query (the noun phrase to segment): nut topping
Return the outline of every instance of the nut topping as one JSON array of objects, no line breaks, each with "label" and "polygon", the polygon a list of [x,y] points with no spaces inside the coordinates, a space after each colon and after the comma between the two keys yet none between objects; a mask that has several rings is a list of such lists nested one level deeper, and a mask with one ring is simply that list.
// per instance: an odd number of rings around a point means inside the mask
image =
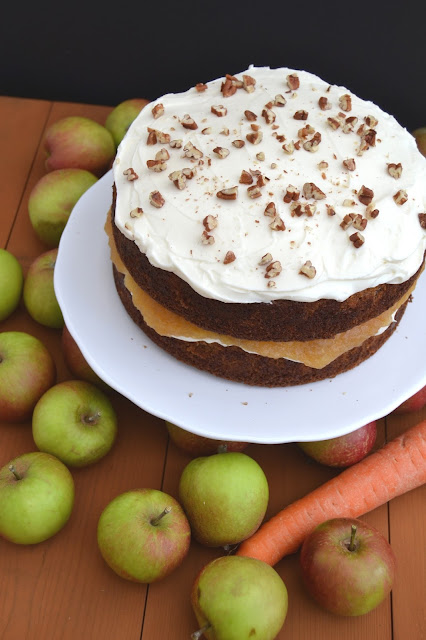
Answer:
[{"label": "nut topping", "polygon": [[351,110],[352,106],[352,100],[350,95],[349,94],[345,94],[339,97],[339,105],[342,110],[347,112]]},{"label": "nut topping", "polygon": [[285,97],[281,94],[277,94],[275,97],[273,102],[274,106],[278,107],[282,107],[285,106],[286,102],[286,101]]},{"label": "nut topping", "polygon": [[227,188],[217,192],[216,196],[221,199],[230,200],[236,200],[237,198],[238,190],[238,186],[233,186],[235,187]]},{"label": "nut topping", "polygon": [[367,219],[365,218],[360,214],[356,214],[353,219],[353,224],[354,228],[361,231],[365,229],[367,225]]},{"label": "nut topping", "polygon": [[262,110],[262,116],[264,117],[267,124],[271,124],[275,123],[276,115],[270,108],[266,107]]},{"label": "nut topping", "polygon": [[156,138],[159,143],[162,144],[166,144],[170,143],[170,135],[159,130],[148,127],[148,133],[155,133]]},{"label": "nut topping", "polygon": [[330,205],[326,204],[327,214],[329,216],[334,216],[336,212],[335,212],[334,208]]},{"label": "nut topping", "polygon": [[327,110],[331,109],[331,105],[332,106],[327,97],[320,97],[318,101],[319,106],[321,110]]},{"label": "nut topping", "polygon": [[155,131],[153,130],[151,130],[148,135],[146,144],[149,145],[155,145],[157,142],[157,136]]},{"label": "nut topping", "polygon": [[252,77],[248,75],[244,74],[243,75],[243,87],[248,93],[252,93],[253,92],[255,88],[256,80]]},{"label": "nut topping", "polygon": [[251,185],[253,186],[248,187],[247,192],[250,198],[254,199],[259,197],[261,196],[261,192],[260,187],[256,185]]},{"label": "nut topping", "polygon": [[184,147],[184,156],[190,158],[197,159],[201,159],[199,158],[203,157],[203,153],[199,150],[189,141],[188,141]]},{"label": "nut topping", "polygon": [[351,117],[346,118],[342,126],[342,129],[343,133],[348,134],[354,131],[355,126],[358,122],[358,118],[354,116],[349,116]]},{"label": "nut topping", "polygon": [[304,110],[299,110],[294,113],[293,118],[297,120],[307,120],[308,116],[308,112]]},{"label": "nut topping", "polygon": [[165,203],[165,201],[163,197],[159,191],[154,191],[149,194],[149,200],[151,204],[157,208],[161,208]]},{"label": "nut topping", "polygon": [[162,148],[157,152],[155,156],[155,160],[165,161],[169,159],[170,157],[170,155],[166,148]]},{"label": "nut topping", "polygon": [[375,205],[371,204],[367,206],[366,210],[366,214],[369,218],[374,219],[379,215],[379,210],[374,208],[374,206]]},{"label": "nut topping", "polygon": [[151,171],[159,172],[163,171],[167,169],[167,164],[161,160],[147,160],[146,164],[147,164],[148,169],[153,170]]},{"label": "nut topping", "polygon": [[299,274],[303,275],[311,279],[315,277],[316,273],[316,269],[315,268],[310,260],[307,260],[301,268],[299,272]]},{"label": "nut topping", "polygon": [[406,191],[407,190],[401,189],[393,196],[394,201],[399,205],[403,205],[408,199],[408,195]]},{"label": "nut topping", "polygon": [[220,158],[226,158],[229,154],[230,153],[228,149],[221,147],[218,146],[213,149],[213,152]]},{"label": "nut topping", "polygon": [[133,181],[137,179],[138,179],[139,176],[136,173],[133,168],[129,168],[124,171],[123,170],[123,175],[125,175],[128,181]]},{"label": "nut topping", "polygon": [[288,75],[287,76],[286,80],[289,87],[291,91],[297,90],[300,86],[300,81],[298,76],[296,73]]},{"label": "nut topping", "polygon": [[270,217],[275,218],[277,214],[275,202],[271,202],[269,203],[268,203],[264,211],[264,215]]},{"label": "nut topping", "polygon": [[236,257],[233,251],[227,251],[223,261],[223,264],[229,264],[235,261],[236,259]]},{"label": "nut topping", "polygon": [[204,92],[207,88],[207,84],[203,83],[197,83],[195,86],[196,91],[202,93],[200,92]]},{"label": "nut topping", "polygon": [[137,218],[141,217],[143,213],[143,209],[140,207],[138,207],[130,211],[130,217],[133,218]]},{"label": "nut topping", "polygon": [[269,227],[274,231],[284,231],[286,227],[282,219],[278,216],[277,216],[270,222]]},{"label": "nut topping", "polygon": [[360,189],[357,194],[360,202],[365,205],[369,205],[372,201],[374,194],[373,190],[372,190],[368,188],[363,185]]},{"label": "nut topping", "polygon": [[278,261],[272,261],[266,268],[265,278],[272,278],[278,276],[282,271],[282,267],[280,262]]},{"label": "nut topping", "polygon": [[378,124],[378,120],[373,116],[369,115],[364,118],[364,120],[365,122],[368,127],[373,128]]},{"label": "nut topping", "polygon": [[307,151],[312,152],[316,152],[318,149],[319,145],[321,141],[321,134],[317,131],[312,138],[303,144],[303,148]]},{"label": "nut topping", "polygon": [[224,117],[227,113],[227,108],[222,105],[214,105],[212,106],[211,107],[211,112],[217,116],[220,117]]},{"label": "nut topping", "polygon": [[426,213],[419,213],[418,215],[419,221],[421,228],[425,229],[426,231]]},{"label": "nut topping", "polygon": [[294,150],[295,147],[293,142],[289,142],[282,145],[282,148],[286,154],[290,155],[293,154]]},{"label": "nut topping", "polygon": [[214,216],[209,214],[203,220],[203,225],[206,231],[211,231],[216,228],[218,224],[217,217]]},{"label": "nut topping", "polygon": [[241,148],[246,145],[244,140],[237,139],[233,141],[232,142],[233,146],[235,146],[237,148]]},{"label": "nut topping", "polygon": [[198,126],[191,116],[189,114],[185,114],[181,120],[182,121],[180,121],[183,127],[187,129],[194,130],[198,128]]},{"label": "nut topping", "polygon": [[186,177],[181,170],[177,170],[169,174],[169,178],[179,190],[183,190],[185,188],[186,184]]},{"label": "nut topping", "polygon": [[356,168],[356,164],[354,159],[353,158],[349,158],[344,160],[343,161],[343,166],[349,171],[354,171]]},{"label": "nut topping", "polygon": [[181,148],[182,146],[182,139],[173,139],[175,140],[171,140],[170,143],[169,142],[171,148]]},{"label": "nut topping", "polygon": [[286,191],[283,200],[287,203],[298,200],[300,195],[300,190],[298,189],[294,186],[290,184],[286,187]]},{"label": "nut topping", "polygon": [[202,235],[201,236],[201,240],[202,244],[206,245],[210,245],[214,244],[215,240],[213,236],[207,233],[207,231],[203,231]]},{"label": "nut topping", "polygon": [[255,145],[259,144],[262,141],[263,135],[261,131],[255,131],[255,132],[247,134],[246,137],[247,141]]},{"label": "nut topping", "polygon": [[322,199],[326,197],[326,196],[323,191],[313,183],[311,182],[309,183],[305,183],[303,186],[303,194],[306,199],[308,199],[312,198],[316,200]]},{"label": "nut topping", "polygon": [[328,117],[327,120],[328,125],[334,130],[337,130],[340,126],[340,121],[336,118],[332,117]]},{"label": "nut topping", "polygon": [[155,120],[164,114],[164,108],[163,104],[159,103],[152,108],[152,113]]},{"label": "nut topping", "polygon": [[357,215],[353,213],[349,214],[345,215],[340,224],[340,227],[344,230],[348,229],[352,224],[355,216]]},{"label": "nut topping", "polygon": [[248,121],[256,121],[257,119],[257,115],[251,111],[249,110],[245,110],[244,113],[245,116]]},{"label": "nut topping", "polygon": [[212,128],[210,127],[205,127],[207,128],[202,129],[201,133],[204,135],[208,135],[212,133]]},{"label": "nut topping", "polygon": [[352,242],[355,248],[359,248],[360,247],[364,244],[365,240],[361,233],[357,232],[349,236],[350,241]]},{"label": "nut topping", "polygon": [[251,184],[253,183],[253,179],[252,175],[248,172],[244,170],[243,170],[240,176],[239,182],[242,184]]},{"label": "nut topping", "polygon": [[393,178],[398,179],[401,177],[402,173],[402,167],[401,163],[396,164],[394,163],[388,163],[387,168],[388,166],[388,172]]},{"label": "nut topping", "polygon": [[264,254],[258,264],[262,266],[268,264],[273,261],[271,260],[273,259],[271,253],[268,253]]}]

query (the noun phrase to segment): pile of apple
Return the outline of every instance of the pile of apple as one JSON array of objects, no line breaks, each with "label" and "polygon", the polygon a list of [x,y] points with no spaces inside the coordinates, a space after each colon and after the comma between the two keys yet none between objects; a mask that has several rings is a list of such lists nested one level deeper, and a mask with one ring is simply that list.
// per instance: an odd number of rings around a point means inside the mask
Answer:
[{"label": "pile of apple", "polygon": [[[20,263],[10,252],[0,248],[0,422],[31,421],[35,451],[15,457],[0,469],[0,535],[17,544],[36,544],[60,532],[70,517],[74,502],[74,481],[69,469],[96,463],[111,450],[117,434],[117,417],[107,393],[109,388],[88,365],[66,326],[53,289],[53,273],[60,238],[75,203],[111,166],[118,144],[147,100],[137,99],[124,101],[113,110],[103,126],[88,118],[68,117],[53,124],[46,132],[46,173],[35,186],[28,201],[29,218],[36,234],[49,249],[33,262],[25,278]],[[191,637],[228,640],[254,635],[259,640],[273,640],[283,625],[288,607],[287,588],[277,572],[261,560],[232,555],[232,551],[261,526],[269,501],[269,484],[260,465],[243,451],[248,443],[216,441],[190,433],[173,424],[166,423],[170,439],[193,458],[182,471],[177,499],[155,488],[132,489],[115,497],[100,514],[97,532],[98,547],[106,563],[121,577],[147,584],[164,578],[184,561],[192,537],[205,546],[223,548],[223,555],[206,565],[194,580],[190,601],[200,628]],[[323,523],[305,539],[300,552],[300,566],[307,590],[325,608],[339,615],[360,615],[377,606],[388,594],[393,584],[395,557],[389,544],[379,532],[358,520],[340,518]],[[350,434],[322,442],[297,443],[304,452],[319,463],[342,468],[354,464],[371,452],[377,438],[375,421]],[[46,346],[36,337],[19,331],[1,331],[1,322],[13,314],[21,300],[32,318],[44,326],[62,330],[62,351],[67,366],[77,379],[56,384],[55,364]],[[417,410],[426,405],[426,386],[396,410],[400,412]]]}]

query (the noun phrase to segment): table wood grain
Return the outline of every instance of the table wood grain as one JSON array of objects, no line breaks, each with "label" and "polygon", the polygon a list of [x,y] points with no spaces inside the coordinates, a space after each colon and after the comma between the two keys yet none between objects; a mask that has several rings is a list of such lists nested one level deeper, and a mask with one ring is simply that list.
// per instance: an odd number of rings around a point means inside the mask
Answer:
[{"label": "table wood grain", "polygon": [[[197,626],[189,601],[190,590],[197,572],[210,560],[221,555],[221,550],[204,548],[193,541],[188,557],[177,570],[161,582],[148,586],[131,583],[115,575],[102,560],[96,542],[97,521],[105,505],[119,493],[135,488],[147,487],[161,489],[176,496],[180,473],[191,458],[169,442],[164,422],[140,409],[115,392],[110,395],[118,416],[119,433],[115,446],[104,459],[92,466],[72,471],[76,487],[75,505],[69,522],[56,536],[38,545],[24,547],[0,539],[0,639],[5,640],[166,640],[187,640]],[[289,613],[278,638],[284,640],[420,640],[426,637],[425,601],[426,587],[426,487],[421,487],[365,515],[363,519],[378,528],[390,541],[397,558],[397,575],[392,595],[374,611],[359,618],[341,618],[323,611],[307,596],[302,585],[297,554],[284,558],[276,567],[289,590]],[[0,97],[0,246],[12,252],[20,260],[25,274],[33,260],[47,249],[37,238],[29,221],[27,204],[31,189],[44,174],[43,134],[49,125],[65,115],[84,115],[103,124],[112,107]],[[337,473],[308,460],[294,444],[272,445],[250,445],[245,451],[260,463],[269,481],[270,501],[266,518]],[[61,330],[48,329],[31,320],[22,303],[12,316],[0,324],[0,331],[19,330],[33,334],[44,342],[56,361],[58,382],[72,378],[61,354]],[[31,423],[0,425],[0,467],[19,454],[36,449],[31,433]],[[377,447],[426,417],[425,409],[405,416],[389,415],[380,420]]]}]

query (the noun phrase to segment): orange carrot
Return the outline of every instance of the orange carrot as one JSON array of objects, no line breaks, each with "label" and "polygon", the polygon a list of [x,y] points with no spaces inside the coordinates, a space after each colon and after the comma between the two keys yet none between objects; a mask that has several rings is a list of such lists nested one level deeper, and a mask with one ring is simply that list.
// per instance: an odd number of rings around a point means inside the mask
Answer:
[{"label": "orange carrot", "polygon": [[321,523],[331,518],[342,517],[356,518],[380,506],[393,498],[420,486],[426,482],[426,419],[367,457],[305,496],[286,507],[264,524],[248,539],[242,542],[237,551],[237,555],[253,557],[264,561],[272,566],[286,555],[296,552],[306,537]]}]

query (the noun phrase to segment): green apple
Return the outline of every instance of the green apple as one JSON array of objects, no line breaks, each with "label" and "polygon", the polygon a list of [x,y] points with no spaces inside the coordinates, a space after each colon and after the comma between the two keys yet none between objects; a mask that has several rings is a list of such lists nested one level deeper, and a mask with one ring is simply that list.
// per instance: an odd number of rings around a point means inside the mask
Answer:
[{"label": "green apple", "polygon": [[373,448],[376,440],[377,430],[375,420],[348,434],[325,440],[310,442],[301,442],[297,443],[302,450],[310,457],[318,462],[327,466],[343,468],[350,466],[358,462],[366,456]]},{"label": "green apple", "polygon": [[4,249],[0,249],[0,322],[10,316],[17,307],[20,301],[23,287],[23,274],[21,265],[14,255]]},{"label": "green apple", "polygon": [[38,237],[49,247],[58,247],[60,238],[73,208],[83,193],[98,180],[92,173],[83,169],[68,168],[55,170],[43,176],[33,188],[29,196],[28,207],[30,222]]},{"label": "green apple", "polygon": [[238,442],[218,440],[212,439],[192,433],[178,426],[166,421],[166,426],[171,440],[177,447],[193,456],[200,456],[229,451],[241,451],[248,446],[248,442]]},{"label": "green apple", "polygon": [[240,640],[244,638],[260,640],[274,640],[283,625],[288,611],[288,596],[286,586],[275,569],[260,560],[232,555],[217,558],[205,566],[195,580],[191,593],[191,603],[200,629],[191,636],[195,640],[203,635],[208,640]]},{"label": "green apple", "polygon": [[29,419],[38,400],[56,381],[56,369],[55,364],[48,350],[40,340],[28,333],[11,331],[12,332],[0,332],[0,421],[9,422],[20,422]]},{"label": "green apple", "polygon": [[189,550],[190,540],[190,525],[179,503],[171,496],[161,491],[153,489],[136,489],[119,495],[106,506],[99,519],[97,531],[97,538],[99,549],[106,563],[121,577],[135,582],[150,583],[164,578],[180,565]]},{"label": "green apple", "polygon": [[389,543],[379,531],[362,521],[348,518],[335,518],[327,521],[320,525],[304,540],[300,553],[302,577],[308,592],[323,608],[337,615],[356,616],[367,613],[376,607],[390,594],[395,574],[395,556]]},{"label": "green apple", "polygon": [[69,168],[75,168],[84,169],[99,177],[109,169],[115,156],[116,148],[112,135],[104,126],[89,118],[77,116],[69,116],[61,119],[49,126],[44,137],[44,145],[47,152],[47,158],[45,164],[47,171]]},{"label": "green apple", "polygon": [[413,131],[413,135],[416,141],[419,150],[425,157],[426,155],[426,127],[422,127]]},{"label": "green apple", "polygon": [[187,515],[195,539],[202,544],[213,547],[226,546],[236,544],[252,535],[260,525],[264,517],[268,503],[269,491],[267,479],[260,465],[252,458],[242,452],[227,452],[193,459],[183,470],[179,485],[179,499]]},{"label": "green apple", "polygon": [[109,130],[113,137],[116,146],[118,146],[126,133],[129,127],[145,105],[148,104],[148,100],[136,98],[123,101],[114,108],[108,116],[105,122],[105,128]]},{"label": "green apple", "polygon": [[71,514],[74,501],[74,482],[71,474],[65,465],[53,456],[40,452],[30,452],[17,457],[4,466],[0,471],[0,535],[16,544],[36,544],[49,538],[58,532],[67,522]]},{"label": "green apple", "polygon": [[58,249],[52,249],[41,254],[32,262],[30,266],[24,282],[23,295],[24,304],[28,312],[34,320],[45,326],[52,328],[62,329],[64,325],[64,321],[62,313],[57,300],[54,288],[54,269],[58,253]]},{"label": "green apple", "polygon": [[32,432],[34,441],[39,450],[54,455],[67,465],[73,467],[82,467],[96,462],[106,455],[112,447],[117,433],[117,421],[116,414],[109,399],[100,389],[88,382],[77,380],[69,380],[57,384],[46,391],[37,403],[34,409],[32,419]]},{"label": "green apple", "polygon": [[102,391],[111,392],[111,387],[96,374],[87,362],[77,344],[68,329],[66,325],[64,325],[61,340],[61,346],[64,359],[66,365],[75,378],[87,381],[98,386]]}]

